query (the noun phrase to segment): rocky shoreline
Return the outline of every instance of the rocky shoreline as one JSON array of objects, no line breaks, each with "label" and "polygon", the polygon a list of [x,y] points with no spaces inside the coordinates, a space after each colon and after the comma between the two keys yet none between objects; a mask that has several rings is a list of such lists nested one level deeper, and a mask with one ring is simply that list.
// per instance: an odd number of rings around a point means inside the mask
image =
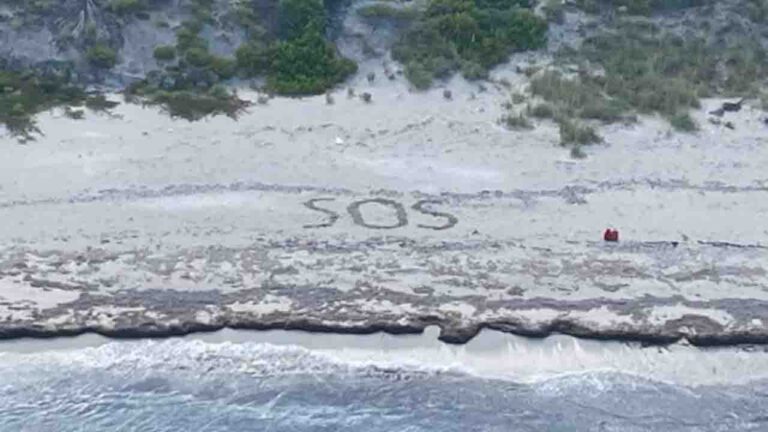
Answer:
[{"label": "rocky shoreline", "polygon": [[171,325],[163,322],[139,321],[124,327],[79,327],[69,328],[65,325],[54,329],[41,328],[33,324],[26,326],[4,325],[0,330],[0,339],[9,340],[28,338],[43,339],[67,337],[94,334],[115,339],[147,339],[165,338],[215,332],[226,329],[259,331],[278,330],[302,331],[312,333],[325,333],[359,335],[382,333],[393,335],[422,334],[428,326],[437,326],[441,329],[438,340],[446,343],[462,345],[468,343],[484,329],[494,330],[515,335],[539,339],[557,335],[565,335],[584,339],[640,343],[644,346],[664,346],[683,342],[695,347],[721,347],[768,344],[768,332],[762,329],[742,330],[723,330],[718,324],[699,315],[691,314],[669,323],[660,328],[606,328],[592,327],[576,321],[558,320],[543,324],[533,324],[514,319],[493,321],[470,325],[459,322],[444,321],[435,317],[407,318],[407,325],[396,322],[377,321],[365,323],[333,323],[321,318],[315,319],[282,317],[265,319],[228,317],[213,318],[214,323],[191,322]]}]

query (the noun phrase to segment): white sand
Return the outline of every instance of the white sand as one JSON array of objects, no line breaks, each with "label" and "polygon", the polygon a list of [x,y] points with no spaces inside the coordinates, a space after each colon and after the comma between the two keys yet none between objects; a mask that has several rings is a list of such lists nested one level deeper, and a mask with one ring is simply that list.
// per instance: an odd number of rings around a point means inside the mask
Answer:
[{"label": "white sand", "polygon": [[[453,101],[444,100],[441,89],[411,94],[402,80],[366,83],[361,75],[353,85],[374,95],[371,105],[336,90],[334,105],[326,105],[324,97],[271,100],[267,106],[254,105],[238,122],[220,116],[196,123],[170,119],[152,108],[121,104],[113,117],[89,113],[86,121],[76,122],[54,112],[39,116],[44,137],[27,145],[17,145],[11,137],[0,138],[6,150],[0,165],[0,263],[5,270],[0,276],[0,292],[0,318],[31,326],[30,311],[45,311],[48,322],[75,327],[118,322],[121,317],[140,323],[178,320],[211,323],[238,310],[238,319],[266,315],[308,317],[341,326],[371,318],[403,323],[425,315],[468,322],[517,318],[544,325],[556,316],[596,328],[632,323],[644,328],[662,329],[666,322],[692,315],[713,320],[730,331],[757,330],[754,319],[767,322],[768,314],[758,301],[768,301],[767,250],[715,247],[698,241],[721,241],[747,245],[768,245],[767,150],[763,113],[750,107],[727,116],[736,130],[707,123],[705,113],[720,101],[707,101],[696,116],[703,128],[697,134],[676,134],[660,119],[645,118],[635,126],[613,125],[602,130],[607,144],[587,148],[588,159],[575,161],[559,146],[555,126],[544,121],[532,132],[511,132],[498,125],[509,90],[491,84],[485,93],[458,77],[445,85],[453,91]],[[355,224],[346,207],[371,197],[393,199],[404,208],[409,224],[393,230],[374,230]],[[183,293],[216,290],[227,295],[222,304],[193,305],[183,314],[166,311],[163,301],[146,299],[137,313],[126,290],[169,290],[182,302]],[[443,225],[447,218],[417,212],[410,207],[426,196],[444,200],[428,208],[455,216],[459,224],[442,232],[423,227]],[[370,202],[359,210],[369,224],[393,224],[394,208]],[[330,198],[316,204],[340,215],[331,228],[305,228],[328,220],[327,215],[303,206],[314,198]],[[603,245],[600,234],[607,225],[621,229],[620,245]],[[80,312],[111,304],[132,312],[95,316]],[[69,289],[69,297],[98,294],[98,299],[67,304],[54,290]],[[687,314],[663,314],[654,308],[676,306],[683,301]],[[540,302],[548,300],[573,303],[554,313]],[[646,246],[649,241],[681,241],[680,246]],[[630,302],[628,307],[609,306],[605,301]],[[317,298],[309,289],[325,290],[319,305]]]}]

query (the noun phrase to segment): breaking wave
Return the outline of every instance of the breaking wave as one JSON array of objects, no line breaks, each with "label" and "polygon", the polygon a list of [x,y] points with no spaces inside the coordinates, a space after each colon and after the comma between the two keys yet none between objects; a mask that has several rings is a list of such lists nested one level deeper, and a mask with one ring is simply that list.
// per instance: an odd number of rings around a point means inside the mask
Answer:
[{"label": "breaking wave", "polygon": [[[501,379],[485,376],[443,355],[397,355],[373,357],[347,347],[332,350],[263,343],[216,343],[182,339],[178,340],[109,343],[95,347],[27,354],[11,353],[0,354],[0,431],[266,431],[539,431],[543,430],[594,431],[754,431],[767,429],[768,383],[755,380],[747,384],[686,386],[610,369],[564,371],[525,382],[508,377]],[[521,360],[533,362],[538,354]]]}]

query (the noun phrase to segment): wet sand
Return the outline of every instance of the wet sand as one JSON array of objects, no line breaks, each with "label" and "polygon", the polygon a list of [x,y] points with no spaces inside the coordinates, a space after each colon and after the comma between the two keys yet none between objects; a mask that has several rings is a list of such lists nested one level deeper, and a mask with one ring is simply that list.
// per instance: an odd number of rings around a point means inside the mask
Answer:
[{"label": "wet sand", "polygon": [[445,344],[437,340],[438,328],[430,327],[423,334],[394,336],[386,334],[365,335],[316,334],[299,331],[248,331],[224,330],[212,333],[202,333],[164,340],[145,341],[118,341],[91,334],[76,337],[39,340],[22,339],[0,342],[0,361],[24,361],[25,356],[52,355],[75,353],[83,361],[97,354],[93,350],[108,344],[141,344],[147,352],[162,351],[178,343],[195,341],[213,346],[221,344],[267,344],[275,346],[299,347],[349,365],[418,369],[463,373],[489,378],[510,380],[522,383],[537,382],[571,374],[602,372],[615,372],[678,385],[739,385],[768,378],[768,352],[760,347],[710,348],[703,349],[677,344],[665,348],[647,347],[634,343],[588,341],[561,335],[538,340],[492,331],[485,331],[466,344],[461,346]]}]

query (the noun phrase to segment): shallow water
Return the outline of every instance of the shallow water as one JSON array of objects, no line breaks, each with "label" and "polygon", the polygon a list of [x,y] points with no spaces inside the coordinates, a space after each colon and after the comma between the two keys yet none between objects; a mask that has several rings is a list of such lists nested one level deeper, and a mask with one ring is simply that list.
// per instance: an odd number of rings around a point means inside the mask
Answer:
[{"label": "shallow water", "polygon": [[[591,364],[587,367],[563,368],[562,373],[492,378],[452,360],[438,359],[422,350],[423,362],[417,362],[402,353],[421,350],[413,347],[363,359],[362,350],[314,348],[263,342],[216,342],[180,339],[163,341],[111,342],[98,346],[56,351],[0,354],[0,431],[465,431],[768,431],[768,380],[696,385],[657,380]],[[546,360],[541,351],[520,361]],[[575,356],[575,350],[559,347],[560,356]],[[452,348],[443,357],[455,356],[463,348]],[[467,356],[483,356],[474,347]]]}]

